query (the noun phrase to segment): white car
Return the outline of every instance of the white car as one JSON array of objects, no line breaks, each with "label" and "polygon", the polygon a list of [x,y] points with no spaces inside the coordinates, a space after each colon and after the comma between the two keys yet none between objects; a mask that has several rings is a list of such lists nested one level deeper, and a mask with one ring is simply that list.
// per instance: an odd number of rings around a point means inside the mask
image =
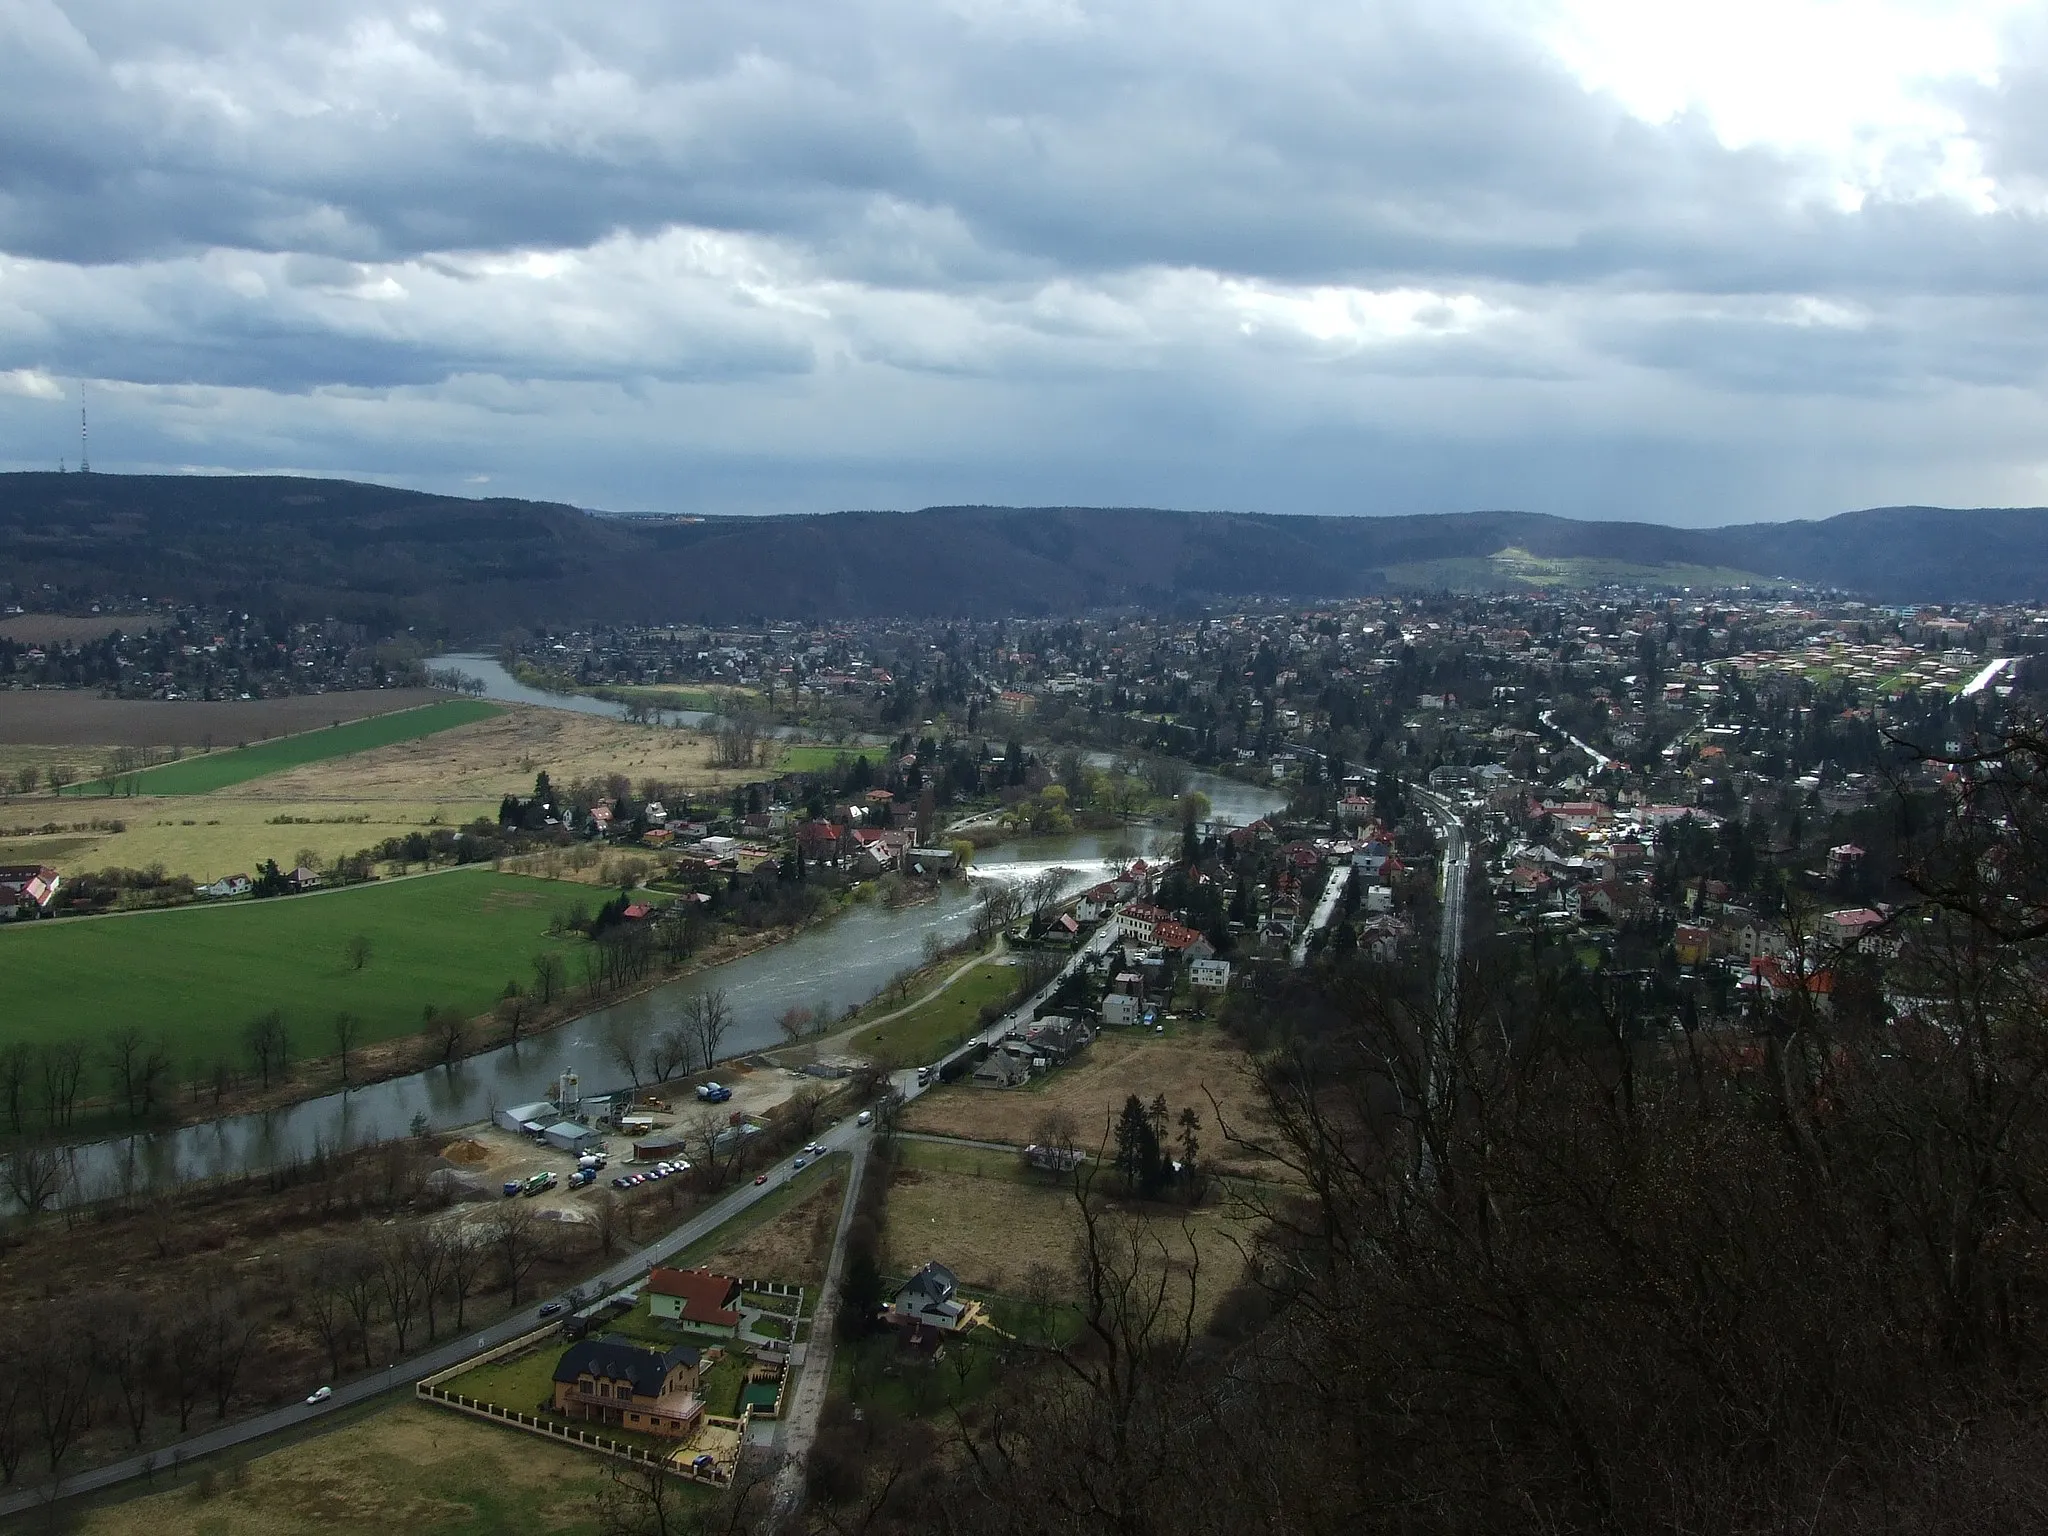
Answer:
[{"label": "white car", "polygon": [[334,1389],[330,1386],[322,1386],[313,1393],[305,1400],[308,1405],[314,1405],[322,1403],[332,1398]]}]

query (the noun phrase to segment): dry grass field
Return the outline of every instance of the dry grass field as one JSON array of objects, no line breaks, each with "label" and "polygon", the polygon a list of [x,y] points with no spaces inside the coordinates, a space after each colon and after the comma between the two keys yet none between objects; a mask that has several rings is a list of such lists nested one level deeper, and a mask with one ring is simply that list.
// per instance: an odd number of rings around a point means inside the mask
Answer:
[{"label": "dry grass field", "polygon": [[158,626],[159,616],[147,614],[104,614],[89,616],[73,616],[42,614],[22,614],[0,619],[0,637],[32,646],[93,641],[117,632],[130,633],[146,632]]},{"label": "dry grass field", "polygon": [[[0,863],[43,861],[70,872],[115,866],[142,869],[156,863],[203,881],[249,869],[266,857],[288,863],[303,849],[329,861],[392,837],[436,825],[457,826],[480,815],[494,818],[504,793],[530,793],[537,773],[545,769],[557,783],[613,773],[714,787],[749,775],[710,767],[710,742],[698,734],[546,709],[514,707],[495,717],[417,740],[296,767],[197,796],[0,795]],[[168,710],[320,705],[333,713],[337,701],[376,700],[389,709],[419,701],[412,692],[394,691],[232,705],[143,704],[62,694],[0,693],[0,786],[22,765],[66,764],[78,778],[93,772],[109,747],[5,743],[10,715],[24,700]],[[325,716],[286,723],[299,730],[329,723]],[[171,733],[146,721],[134,733],[144,737]],[[121,820],[122,833],[78,824]],[[265,725],[275,735],[279,716]],[[39,729],[32,718],[20,729]]]},{"label": "dry grass field", "polygon": [[84,1536],[290,1536],[302,1533],[359,1533],[363,1536],[475,1536],[512,1530],[580,1535],[598,1530],[595,1496],[605,1478],[603,1463],[593,1456],[449,1412],[407,1402],[232,1468],[216,1469],[177,1489],[98,1508],[85,1514],[73,1528]]},{"label": "dry grass field", "polygon": [[[389,689],[329,693],[277,699],[220,701],[174,701],[107,699],[88,693],[64,690],[0,691],[0,746],[131,747],[229,747],[446,700],[450,694],[432,689]],[[81,753],[80,767],[98,761]]]},{"label": "dry grass field", "polygon": [[846,1180],[839,1174],[807,1191],[797,1203],[704,1260],[704,1265],[719,1272],[751,1279],[770,1279],[814,1289],[823,1283],[834,1231],[843,1201]]},{"label": "dry grass field", "polygon": [[581,713],[514,706],[498,717],[417,741],[296,768],[218,792],[216,796],[260,800],[489,800],[493,806],[506,793],[531,793],[535,774],[544,769],[558,785],[585,777],[622,773],[635,781],[652,778],[698,786],[718,785],[759,775],[711,768],[711,741],[698,732],[629,724]]},{"label": "dry grass field", "polygon": [[918,1097],[904,1114],[903,1129],[962,1138],[1025,1144],[1038,1139],[1040,1124],[1051,1111],[1062,1110],[1073,1115],[1082,1146],[1091,1148],[1106,1139],[1128,1096],[1135,1093],[1145,1105],[1163,1093],[1175,1120],[1183,1107],[1193,1107],[1201,1117],[1202,1160],[1217,1171],[1273,1176],[1272,1163],[1227,1146],[1217,1124],[1213,1097],[1236,1134],[1258,1136],[1266,1125],[1245,1055],[1218,1029],[1160,1035],[1110,1031],[1097,1040],[1075,1064],[1028,1087],[1008,1090],[983,1089],[964,1084],[940,1088]]},{"label": "dry grass field", "polygon": [[[1023,1293],[1027,1272],[1035,1265],[1047,1265],[1065,1278],[1072,1270],[1080,1228],[1074,1195],[1064,1186],[977,1177],[916,1167],[898,1167],[889,1192],[884,1231],[884,1269],[905,1275],[933,1258],[953,1269],[965,1286],[1014,1297]],[[1192,1267],[1198,1325],[1206,1323],[1219,1300],[1238,1280],[1251,1227],[1226,1203],[1215,1203],[1191,1210],[1165,1205],[1131,1208],[1160,1246],[1160,1257],[1185,1282]],[[1124,1217],[1113,1211],[1108,1220],[1113,1224]]]}]

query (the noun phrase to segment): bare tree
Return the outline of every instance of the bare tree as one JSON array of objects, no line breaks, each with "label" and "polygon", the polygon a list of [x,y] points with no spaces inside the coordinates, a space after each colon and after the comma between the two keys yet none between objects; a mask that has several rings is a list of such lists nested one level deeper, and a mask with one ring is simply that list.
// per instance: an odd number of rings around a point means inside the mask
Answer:
[{"label": "bare tree", "polygon": [[428,1344],[434,1342],[439,1333],[439,1306],[446,1283],[452,1239],[448,1229],[431,1223],[422,1222],[413,1224],[400,1235],[401,1252],[414,1271],[427,1324]]},{"label": "bare tree", "polygon": [[69,1128],[84,1072],[85,1050],[84,1043],[75,1038],[44,1043],[38,1056],[46,1119],[50,1129]]},{"label": "bare tree", "polygon": [[1067,882],[1074,872],[1060,865],[1042,872],[1031,880],[1025,894],[1033,931],[1043,930],[1057,914]]},{"label": "bare tree", "polygon": [[478,1289],[493,1251],[489,1240],[462,1228],[449,1232],[444,1259],[445,1282],[449,1299],[455,1307],[454,1326],[459,1331],[466,1325],[466,1302]]},{"label": "bare tree", "polygon": [[70,1178],[70,1164],[62,1149],[45,1145],[23,1144],[11,1148],[0,1162],[0,1175],[8,1192],[25,1213],[31,1216],[39,1214],[61,1195]]},{"label": "bare tree", "polygon": [[335,1014],[332,1027],[335,1040],[340,1079],[345,1087],[350,1084],[352,1056],[361,1039],[362,1022],[359,1016],[347,1011],[340,1011]]},{"label": "bare tree", "polygon": [[532,1016],[532,1004],[515,979],[509,980],[494,1009],[497,1018],[503,1029],[508,1043],[518,1045]]},{"label": "bare tree", "polygon": [[372,957],[373,947],[370,938],[365,934],[358,934],[351,937],[344,946],[344,957],[349,969],[358,972],[365,969]]},{"label": "bare tree", "polygon": [[420,1272],[403,1233],[389,1236],[375,1247],[375,1257],[380,1291],[394,1334],[397,1354],[406,1352],[413,1319],[424,1303]]},{"label": "bare tree", "polygon": [[622,1241],[627,1236],[628,1212],[613,1190],[601,1191],[594,1203],[593,1229],[599,1253],[608,1258],[618,1251]]},{"label": "bare tree", "polygon": [[777,1018],[778,1027],[786,1040],[793,1044],[799,1041],[811,1032],[815,1015],[810,1009],[797,1005],[792,1005]]},{"label": "bare tree", "polygon": [[1013,925],[1024,912],[1023,896],[1017,886],[1001,880],[990,880],[982,885],[974,921],[976,940],[985,945]]},{"label": "bare tree", "polygon": [[149,1041],[135,1025],[118,1027],[107,1043],[110,1087],[114,1096],[124,1102],[131,1120],[142,1120],[152,1113],[170,1067],[169,1049],[161,1038]]},{"label": "bare tree", "polygon": [[18,1136],[24,1132],[30,1086],[34,1076],[35,1057],[32,1048],[25,1042],[16,1041],[0,1047],[0,1105],[4,1105],[9,1132]]},{"label": "bare tree", "polygon": [[694,994],[685,1000],[682,1011],[684,1024],[689,1032],[695,1047],[697,1060],[707,1069],[717,1061],[719,1045],[733,1022],[733,1015],[726,990],[721,987],[714,987]]},{"label": "bare tree", "polygon": [[253,1020],[244,1028],[244,1041],[263,1087],[267,1090],[274,1076],[281,1080],[287,1071],[289,1056],[289,1037],[281,1011],[272,1009]]},{"label": "bare tree", "polygon": [[41,1327],[32,1330],[27,1350],[27,1372],[36,1384],[32,1399],[34,1423],[40,1432],[48,1474],[55,1479],[78,1437],[90,1423],[92,1364],[86,1332],[67,1316],[46,1316]]},{"label": "bare tree", "polygon": [[605,1033],[605,1047],[609,1056],[630,1078],[634,1088],[642,1087],[646,1056],[641,1042],[634,1028],[623,1018],[615,1016],[607,1022]]},{"label": "bare tree", "polygon": [[729,1151],[736,1158],[739,1138],[733,1131],[728,1113],[710,1105],[699,1105],[690,1113],[683,1125],[684,1142],[694,1149],[706,1186],[715,1189],[722,1181],[724,1173],[719,1159]]},{"label": "bare tree", "polygon": [[206,1390],[207,1323],[204,1299],[186,1294],[172,1310],[159,1361],[158,1384],[160,1395],[175,1407],[180,1435],[188,1432],[192,1411]]},{"label": "bare tree", "polygon": [[328,1251],[331,1281],[349,1315],[365,1369],[372,1364],[371,1342],[380,1290],[380,1277],[374,1255],[364,1243],[353,1241],[337,1245]]},{"label": "bare tree", "polygon": [[447,1007],[436,1009],[428,1006],[424,1018],[427,1048],[433,1060],[445,1067],[450,1067],[462,1056],[468,1040],[469,1020],[459,1009]]},{"label": "bare tree", "polygon": [[156,1358],[162,1343],[161,1315],[127,1295],[113,1293],[96,1296],[83,1318],[95,1372],[113,1387],[115,1400],[133,1445],[142,1444],[147,1423]]},{"label": "bare tree", "polygon": [[16,1479],[26,1445],[30,1398],[36,1388],[27,1368],[24,1342],[11,1340],[0,1342],[0,1485],[12,1484]]},{"label": "bare tree", "polygon": [[665,1082],[688,1073],[692,1052],[691,1036],[680,1022],[662,1031],[648,1046],[648,1060],[650,1076],[656,1083]]},{"label": "bare tree", "polygon": [[500,1207],[485,1227],[486,1238],[495,1256],[503,1282],[509,1291],[512,1305],[517,1308],[521,1301],[524,1284],[543,1255],[544,1247],[540,1226],[530,1206],[522,1201]]},{"label": "bare tree", "polygon": [[553,952],[544,952],[534,956],[531,963],[534,976],[534,994],[541,1007],[549,1006],[561,990],[566,976],[566,965],[561,955]]},{"label": "bare tree", "polygon": [[205,1380],[216,1407],[216,1420],[224,1420],[256,1334],[256,1319],[248,1298],[233,1290],[212,1293],[204,1311]]},{"label": "bare tree", "polygon": [[295,1282],[295,1305],[327,1353],[331,1375],[338,1377],[343,1373],[343,1357],[351,1340],[351,1318],[339,1290],[332,1252],[323,1249],[316,1251],[300,1264]]}]

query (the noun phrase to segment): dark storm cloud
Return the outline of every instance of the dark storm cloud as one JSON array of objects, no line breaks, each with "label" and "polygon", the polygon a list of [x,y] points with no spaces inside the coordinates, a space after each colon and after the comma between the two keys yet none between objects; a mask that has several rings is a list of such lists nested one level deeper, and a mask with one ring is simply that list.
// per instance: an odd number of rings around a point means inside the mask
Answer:
[{"label": "dark storm cloud", "polygon": [[729,496],[768,509],[890,500],[1176,500],[1329,511],[1505,504],[1644,516],[1643,466],[1684,465],[1658,486],[1664,516],[1813,511],[1801,498],[1940,499],[1943,476],[1964,475],[1973,500],[2029,493],[2042,388],[2048,150],[2040,32],[2018,32],[1996,81],[1939,87],[1993,190],[1959,191],[1934,142],[1912,142],[1847,196],[1842,165],[1796,137],[1732,142],[1699,110],[1652,121],[1574,77],[1522,7],[1434,0],[1224,6],[1211,0],[905,0],[423,4],[0,0],[0,432],[39,462],[63,376],[119,382],[135,462],[295,466],[453,477],[493,470],[535,493],[638,505]]}]

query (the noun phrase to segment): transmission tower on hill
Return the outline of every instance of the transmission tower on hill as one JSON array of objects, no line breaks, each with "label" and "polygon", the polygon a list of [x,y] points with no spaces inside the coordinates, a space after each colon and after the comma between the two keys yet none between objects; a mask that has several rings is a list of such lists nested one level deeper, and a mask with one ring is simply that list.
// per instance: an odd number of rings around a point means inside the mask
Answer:
[{"label": "transmission tower on hill", "polygon": [[81,381],[81,404],[80,408],[81,426],[81,452],[80,473],[90,473],[86,403],[85,398],[85,387]]}]

